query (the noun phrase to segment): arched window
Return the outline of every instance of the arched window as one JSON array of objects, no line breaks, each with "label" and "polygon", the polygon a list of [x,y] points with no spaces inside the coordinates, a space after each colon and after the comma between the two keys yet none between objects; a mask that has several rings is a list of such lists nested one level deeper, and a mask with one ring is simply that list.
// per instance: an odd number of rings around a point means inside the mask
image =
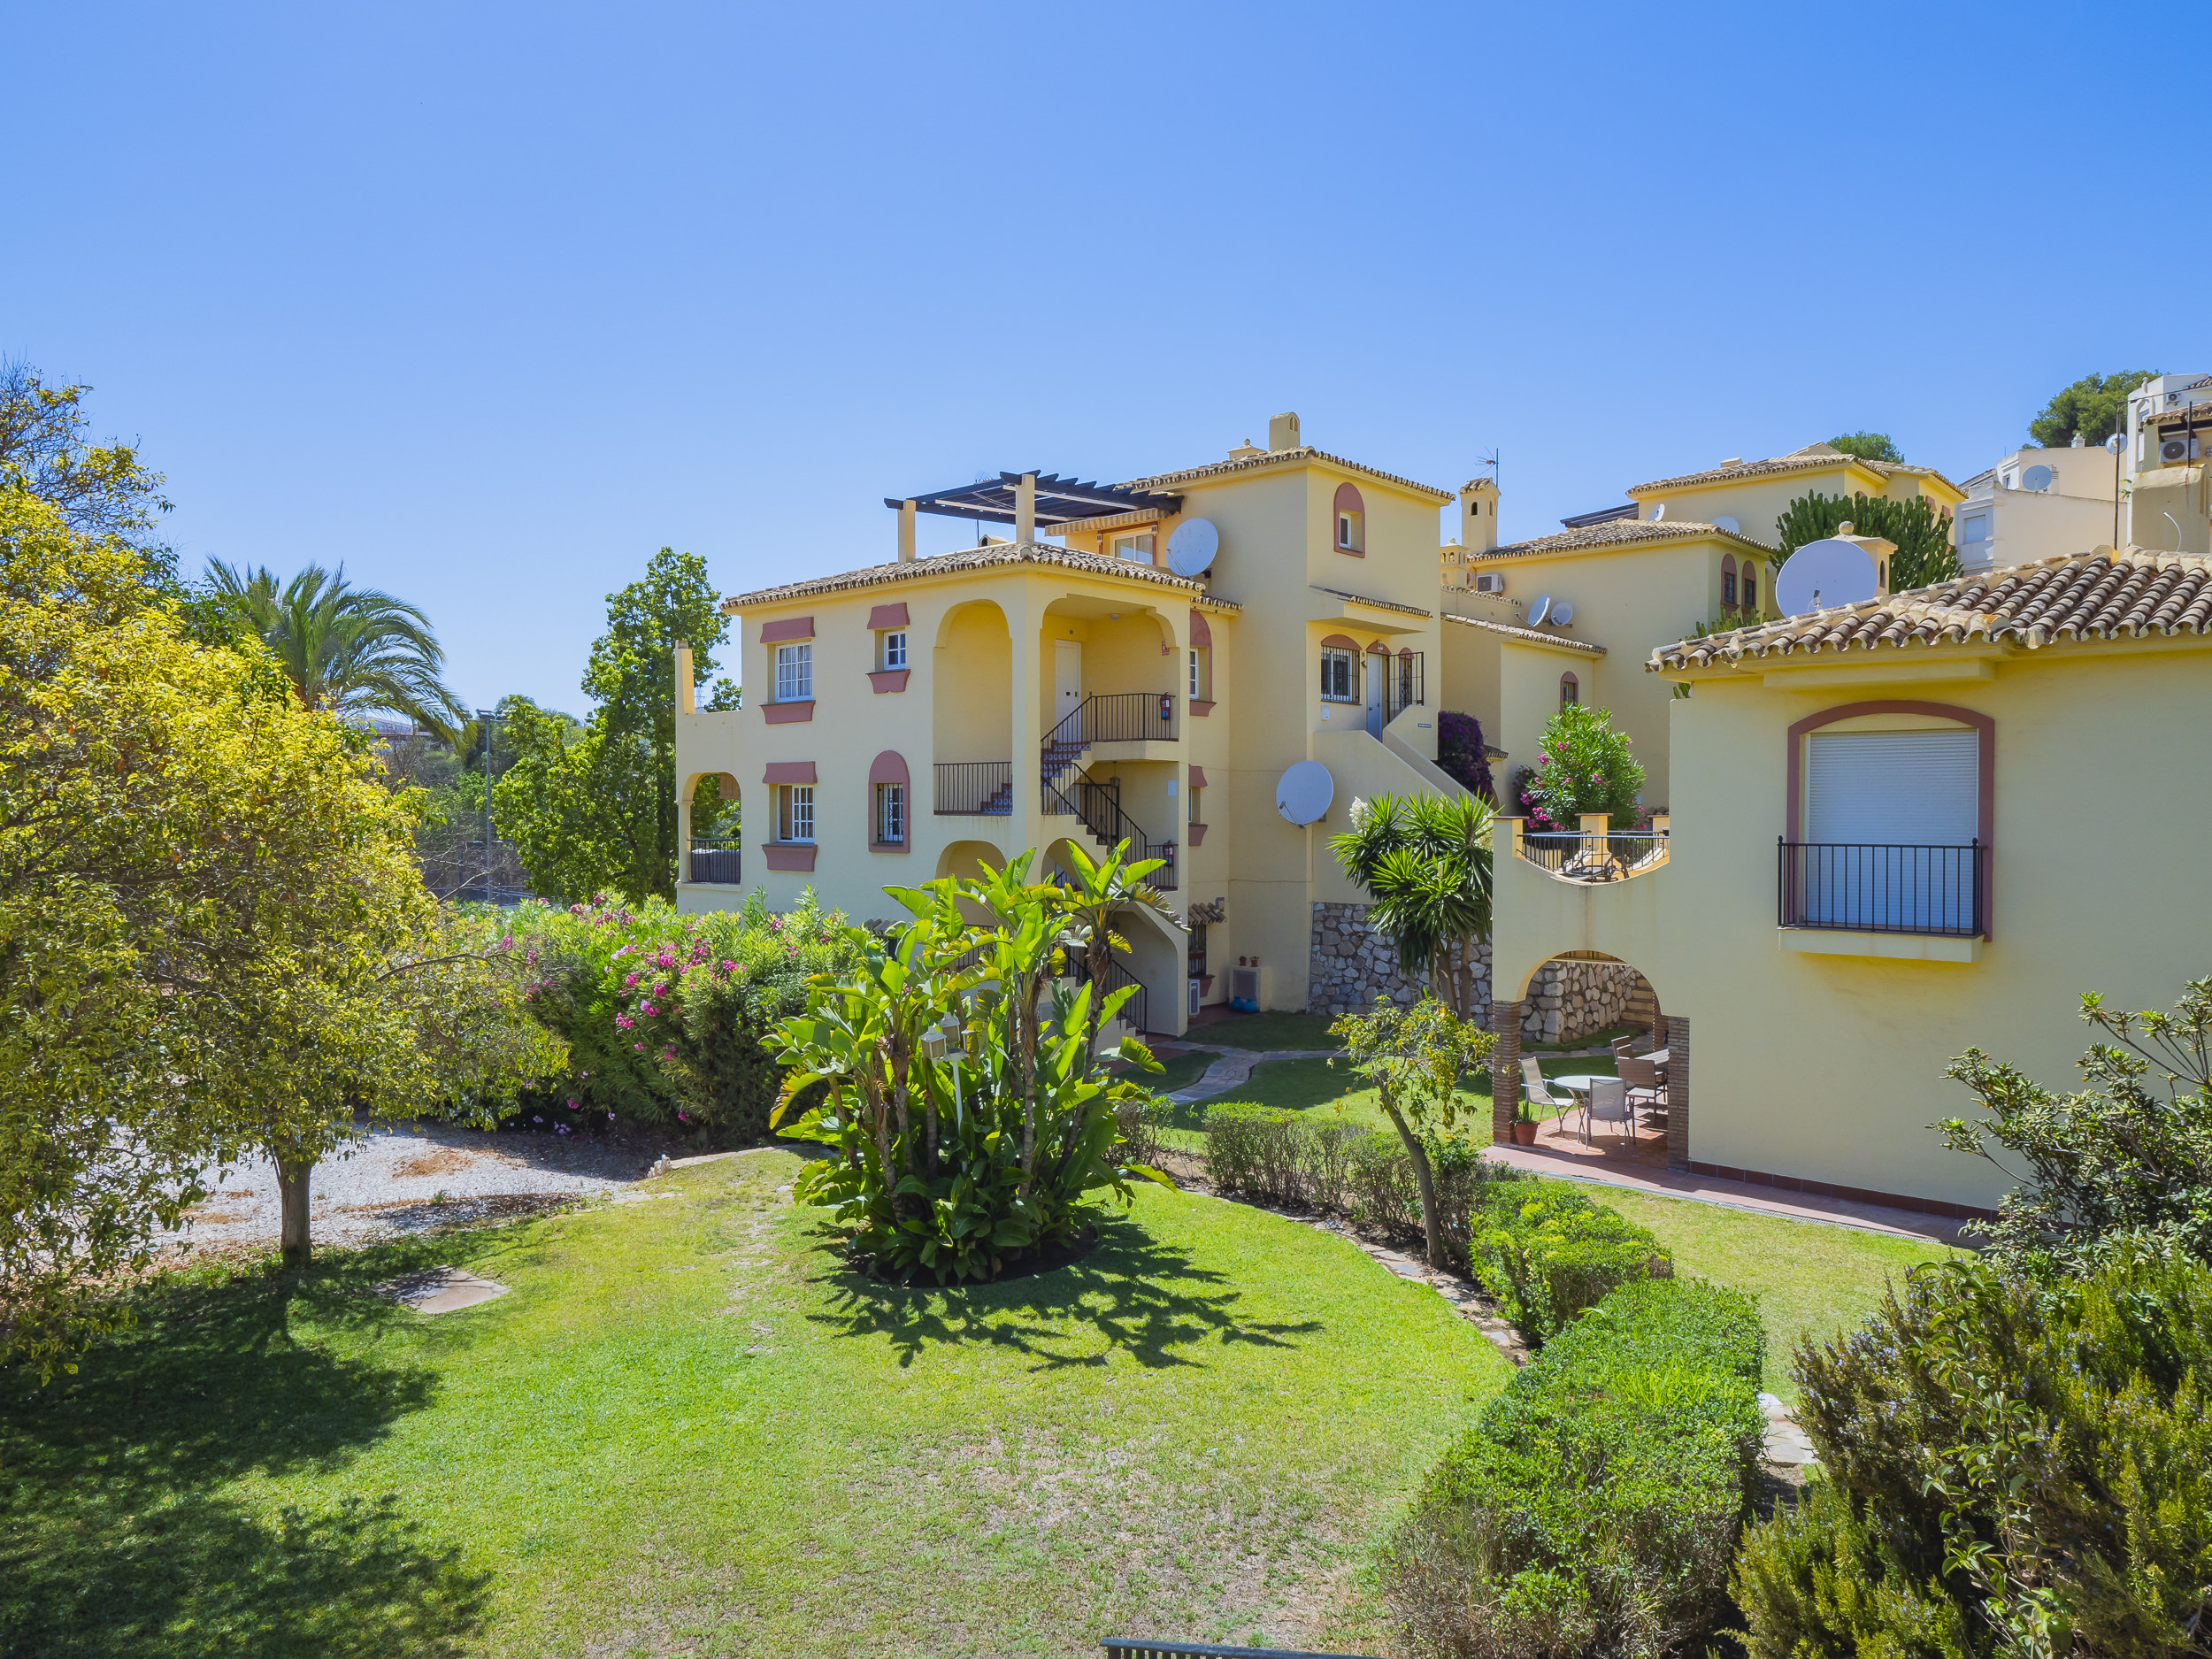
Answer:
[{"label": "arched window", "polygon": [[1561,675],[1559,689],[1559,702],[1562,708],[1577,705],[1578,702],[1578,682],[1576,675],[1571,671]]},{"label": "arched window", "polygon": [[1741,603],[1744,610],[1755,615],[1758,611],[1758,565],[1747,560],[1741,568]]},{"label": "arched window", "polygon": [[1334,548],[1340,552],[1363,557],[1364,545],[1363,521],[1363,502],[1357,488],[1348,482],[1339,486],[1334,501]]},{"label": "arched window", "polygon": [[1738,589],[1736,560],[1732,555],[1724,555],[1722,565],[1722,602],[1724,606],[1732,608],[1736,605]]},{"label": "arched window", "polygon": [[878,850],[905,851],[909,844],[910,772],[906,762],[897,750],[880,752],[870,767],[870,846]]}]

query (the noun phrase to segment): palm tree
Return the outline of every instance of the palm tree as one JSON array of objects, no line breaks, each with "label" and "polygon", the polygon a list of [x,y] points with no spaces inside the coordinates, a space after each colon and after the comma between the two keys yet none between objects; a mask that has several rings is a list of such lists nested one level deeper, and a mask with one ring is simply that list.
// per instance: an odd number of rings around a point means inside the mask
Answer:
[{"label": "palm tree", "polygon": [[1089,1049],[1094,1056],[1107,987],[1106,979],[1117,953],[1129,954],[1131,947],[1114,925],[1120,911],[1147,909],[1174,925],[1176,919],[1167,902],[1145,879],[1165,864],[1164,860],[1131,860],[1129,839],[1123,839],[1102,863],[1092,860],[1081,847],[1071,840],[1066,846],[1074,868],[1062,884],[1067,897],[1066,928],[1060,941],[1071,961],[1080,958],[1084,979],[1094,988],[1088,1034]]},{"label": "palm tree", "polygon": [[403,716],[457,744],[466,710],[440,678],[445,657],[423,611],[381,591],[351,588],[342,566],[334,573],[311,564],[281,586],[267,567],[248,570],[210,560],[208,584],[212,597],[267,645],[284,666],[303,704],[345,715],[380,710]]},{"label": "palm tree", "polygon": [[[1355,806],[1351,830],[1333,839],[1332,847],[1347,873],[1373,895],[1369,921],[1394,941],[1404,965],[1426,964],[1434,995],[1463,1020],[1474,1018],[1472,972],[1476,941],[1490,933],[1492,919],[1492,809],[1479,798],[1417,795],[1402,799],[1386,795]],[[1459,967],[1452,967],[1453,946],[1458,946]]]}]

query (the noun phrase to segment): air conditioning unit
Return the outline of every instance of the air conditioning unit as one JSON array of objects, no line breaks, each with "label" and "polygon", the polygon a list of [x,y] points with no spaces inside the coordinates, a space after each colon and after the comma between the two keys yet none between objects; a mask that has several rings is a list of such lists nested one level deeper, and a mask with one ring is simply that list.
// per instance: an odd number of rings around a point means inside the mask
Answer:
[{"label": "air conditioning unit", "polygon": [[1200,1013],[1202,982],[1201,979],[1194,977],[1187,979],[1187,1015],[1195,1018]]},{"label": "air conditioning unit", "polygon": [[2162,439],[2160,445],[2160,460],[2166,464],[2177,464],[2199,459],[2198,440],[2193,437],[2174,437]]},{"label": "air conditioning unit", "polygon": [[1232,970],[1230,1004],[1233,1010],[1244,1012],[1258,1012],[1265,1002],[1264,968],[1240,966]]},{"label": "air conditioning unit", "polygon": [[1480,572],[1474,577],[1474,588],[1479,592],[1502,595],[1506,591],[1505,578],[1502,572]]}]

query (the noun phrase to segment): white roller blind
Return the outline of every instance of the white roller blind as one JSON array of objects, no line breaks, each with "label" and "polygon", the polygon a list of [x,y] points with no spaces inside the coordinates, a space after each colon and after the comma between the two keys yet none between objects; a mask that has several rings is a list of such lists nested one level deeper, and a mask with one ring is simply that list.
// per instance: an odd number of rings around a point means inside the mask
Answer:
[{"label": "white roller blind", "polygon": [[1962,846],[1978,837],[1979,734],[1970,729],[1813,734],[1809,741],[1806,840],[1810,842]]}]

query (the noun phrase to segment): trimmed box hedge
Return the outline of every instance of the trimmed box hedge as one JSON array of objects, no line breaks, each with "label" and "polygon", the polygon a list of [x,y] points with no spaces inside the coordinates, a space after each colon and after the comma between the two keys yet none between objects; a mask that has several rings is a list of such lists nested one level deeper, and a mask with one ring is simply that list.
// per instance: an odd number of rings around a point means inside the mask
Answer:
[{"label": "trimmed box hedge", "polygon": [[1647,1280],[1621,1286],[1562,1332],[1521,1371],[1432,1474],[1413,1513],[1386,1544],[1381,1563],[1382,1590],[1412,1654],[1507,1659],[1580,1654],[1660,1655],[1695,1647],[1730,1613],[1729,1571],[1747,1513],[1766,1425],[1757,1400],[1764,1338],[1750,1298],[1701,1281]]},{"label": "trimmed box hedge", "polygon": [[1571,1186],[1555,1181],[1525,1181],[1479,1191],[1470,1223],[1471,1263],[1474,1275],[1497,1302],[1501,1311],[1532,1345],[1544,1344],[1617,1287],[1640,1279],[1671,1278],[1672,1260],[1653,1233]]}]

